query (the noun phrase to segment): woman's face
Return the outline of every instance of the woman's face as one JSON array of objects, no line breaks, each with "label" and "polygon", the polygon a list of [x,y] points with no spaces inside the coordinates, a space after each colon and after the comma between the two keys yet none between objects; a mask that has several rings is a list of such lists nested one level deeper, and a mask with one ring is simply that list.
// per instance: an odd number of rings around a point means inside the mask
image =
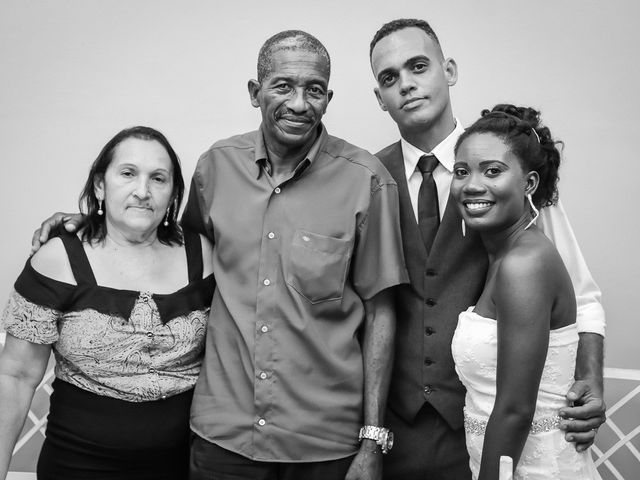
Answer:
[{"label": "woman's face", "polygon": [[525,214],[527,206],[526,197],[529,174],[525,173],[519,160],[499,137],[489,133],[475,133],[466,138],[458,148],[451,187],[451,193],[467,226],[480,231],[495,231],[510,227]]},{"label": "woman's face", "polygon": [[113,158],[105,173],[104,178],[96,183],[96,196],[103,199],[107,228],[115,228],[126,234],[146,235],[156,230],[163,220],[172,199],[173,185],[173,168],[170,157],[164,147],[155,140],[146,140],[130,137],[118,144],[115,148]]}]

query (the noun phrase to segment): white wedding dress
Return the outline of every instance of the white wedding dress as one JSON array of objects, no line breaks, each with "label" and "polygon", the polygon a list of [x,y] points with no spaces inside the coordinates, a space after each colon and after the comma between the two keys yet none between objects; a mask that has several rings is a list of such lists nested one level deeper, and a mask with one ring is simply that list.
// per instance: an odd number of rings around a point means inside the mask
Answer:
[{"label": "white wedding dress", "polygon": [[[575,451],[574,444],[566,441],[563,432],[558,427],[559,423],[558,410],[567,405],[565,395],[573,383],[578,340],[576,324],[550,331],[549,346],[540,384],[533,423],[514,476],[514,480],[536,480],[565,479],[569,480],[600,479],[592,460],[590,451],[579,453]],[[467,448],[470,456],[470,465],[474,480],[479,474],[485,429],[495,401],[496,390],[497,342],[497,321],[475,314],[471,306],[467,311],[461,313],[452,343],[452,351],[457,373],[467,390],[465,402],[465,427]]]}]

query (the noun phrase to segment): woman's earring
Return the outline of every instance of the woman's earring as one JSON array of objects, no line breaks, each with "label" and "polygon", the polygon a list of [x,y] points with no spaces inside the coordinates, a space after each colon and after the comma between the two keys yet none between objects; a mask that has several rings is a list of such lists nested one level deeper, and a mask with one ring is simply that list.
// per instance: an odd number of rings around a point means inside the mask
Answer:
[{"label": "woman's earring", "polygon": [[535,206],[533,202],[531,194],[527,194],[527,198],[534,214],[534,216],[527,226],[526,225],[525,230],[529,228],[537,219],[539,215],[539,211]]},{"label": "woman's earring", "polygon": [[464,219],[461,220],[462,236],[465,237],[466,235],[466,225]]},{"label": "woman's earring", "polygon": [[166,213],[165,218],[163,224],[166,227],[170,226],[169,225],[169,219],[170,211],[171,207],[168,207]]},{"label": "woman's earring", "polygon": [[99,207],[97,211],[97,213],[100,217],[101,216],[104,214],[103,207],[103,200],[101,199],[99,199]]}]

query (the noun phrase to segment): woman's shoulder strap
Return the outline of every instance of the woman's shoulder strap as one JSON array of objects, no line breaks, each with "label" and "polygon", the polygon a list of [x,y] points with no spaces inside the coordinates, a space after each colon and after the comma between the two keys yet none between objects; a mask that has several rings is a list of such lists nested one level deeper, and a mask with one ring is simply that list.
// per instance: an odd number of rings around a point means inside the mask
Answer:
[{"label": "woman's shoulder strap", "polygon": [[96,281],[82,242],[75,233],[71,233],[64,231],[59,235],[64,245],[75,280],[78,285],[88,284],[92,285],[96,285]]}]

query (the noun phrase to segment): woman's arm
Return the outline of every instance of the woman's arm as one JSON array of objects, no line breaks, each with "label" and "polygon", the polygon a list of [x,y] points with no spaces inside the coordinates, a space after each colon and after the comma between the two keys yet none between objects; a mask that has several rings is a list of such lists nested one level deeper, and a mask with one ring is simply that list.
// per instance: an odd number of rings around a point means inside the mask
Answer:
[{"label": "woman's arm", "polygon": [[484,441],[479,480],[496,480],[499,474],[499,459],[502,454],[512,458],[516,467],[528,435],[535,410],[539,385],[547,353],[553,295],[550,273],[536,253],[530,251],[526,253],[510,254],[503,260],[497,275],[493,299],[496,307],[498,336],[497,371],[497,390],[495,404],[487,426]]},{"label": "woman's arm", "polygon": [[41,381],[46,370],[52,346],[48,344],[43,345],[31,343],[17,338],[7,333],[5,347],[0,353],[0,417],[0,479],[5,479],[14,447],[25,421],[35,389]]},{"label": "woman's arm", "polygon": [[[10,462],[13,449],[24,423],[34,392],[44,375],[51,352],[51,345],[58,339],[57,322],[61,314],[57,306],[42,306],[53,302],[64,303],[66,294],[71,290],[57,290],[53,284],[38,277],[34,277],[26,268],[15,283],[22,286],[10,295],[8,304],[3,313],[2,321],[7,331],[5,347],[0,353],[0,479],[4,479]],[[76,283],[62,240],[54,237],[35,253],[30,262],[34,270],[46,277],[70,284]]]}]

